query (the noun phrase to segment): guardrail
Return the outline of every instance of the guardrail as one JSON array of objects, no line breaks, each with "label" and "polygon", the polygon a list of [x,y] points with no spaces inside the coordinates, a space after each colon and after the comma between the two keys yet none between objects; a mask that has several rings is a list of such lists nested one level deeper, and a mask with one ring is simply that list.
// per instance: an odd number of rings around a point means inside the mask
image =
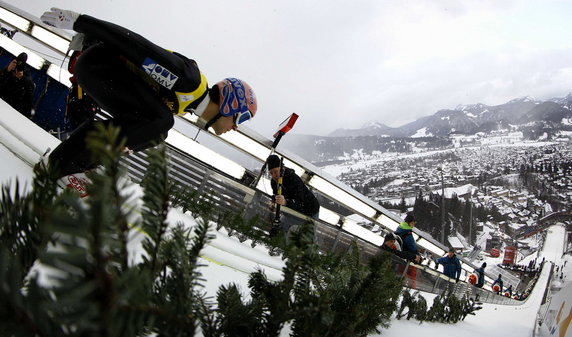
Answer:
[{"label": "guardrail", "polygon": [[[199,143],[187,135],[198,133],[199,129],[195,125],[196,117],[188,115],[178,119],[166,140],[171,168],[170,172],[171,178],[187,187],[200,191],[215,191],[217,196],[210,199],[220,207],[236,210],[245,210],[266,216],[264,206],[269,200],[269,180],[263,176],[256,186],[249,186],[256,179],[256,173]],[[401,220],[398,216],[375,203],[296,155],[284,150],[277,150],[277,154],[285,158],[285,165],[294,169],[325,203],[341,207],[345,212],[335,212],[325,207],[320,208],[319,219],[314,219],[316,231],[316,242],[323,250],[336,251],[348,249],[351,242],[359,243],[365,258],[379,253],[379,247],[384,240],[381,236],[360,225],[346,215],[357,213],[369,221],[370,226],[377,225],[387,231],[394,231]],[[55,53],[64,56],[72,36],[43,24],[35,17],[0,1],[0,21],[15,28],[35,41],[47,46]],[[238,150],[241,154],[262,164],[269,154],[272,141],[245,127],[218,137],[211,133],[210,137]],[[8,38],[0,36],[0,46],[15,55],[23,51],[28,53],[28,63],[34,68],[45,71],[54,79],[67,85],[68,72]],[[417,284],[407,283],[410,287],[418,289],[421,285],[425,291],[438,292],[452,285],[449,279],[427,266],[428,260],[414,268],[419,271],[420,280]],[[443,256],[447,248],[421,231],[414,230],[414,237],[419,247],[432,256]],[[147,162],[143,152],[125,158],[132,179],[138,182],[143,176]],[[285,212],[295,224],[309,219],[286,208]],[[461,258],[464,278],[475,269],[474,265]],[[495,299],[504,303],[521,304],[516,301],[492,294]],[[472,287],[462,282],[454,286],[465,291]],[[487,276],[487,285],[493,280]]]}]

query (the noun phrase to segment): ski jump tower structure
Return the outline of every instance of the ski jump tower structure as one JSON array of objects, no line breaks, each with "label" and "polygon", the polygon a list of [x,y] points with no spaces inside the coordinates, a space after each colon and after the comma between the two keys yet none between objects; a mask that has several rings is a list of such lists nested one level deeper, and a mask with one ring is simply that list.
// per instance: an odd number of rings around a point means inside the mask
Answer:
[{"label": "ski jump tower structure", "polygon": [[[218,137],[212,133],[201,144],[195,140],[199,129],[195,126],[196,116],[176,117],[174,128],[170,131],[166,140],[171,168],[170,173],[173,180],[193,190],[214,192],[204,194],[220,208],[245,212],[246,216],[260,214],[267,216],[271,190],[269,180],[262,177],[239,162],[254,164],[250,166],[261,167],[272,150],[272,141],[243,126]],[[290,152],[277,149],[276,154],[283,157],[286,166],[293,168],[306,184],[323,200],[328,200],[320,210],[318,219],[311,219],[286,208],[283,212],[294,221],[314,221],[316,243],[325,251],[346,251],[352,242],[357,242],[365,258],[377,254],[385,233],[395,230],[401,221],[399,217],[325,173],[319,168]],[[65,93],[70,85],[67,68],[51,62],[24,45],[42,46],[60,58],[65,58],[72,35],[41,23],[38,18],[0,1],[0,23],[18,31],[13,40],[0,34],[0,47],[15,56],[22,52],[28,53],[28,63],[35,79],[42,78],[43,87],[42,95],[36,98],[36,112],[52,108],[51,114],[63,114],[63,111],[53,111],[54,101],[42,102],[44,93],[63,89]],[[421,231],[414,230],[414,237],[419,247],[432,257],[413,267],[417,269],[416,281],[405,278],[407,286],[424,291],[440,293],[445,289],[452,289],[460,295],[467,293],[478,293],[481,301],[518,305],[522,302],[496,295],[490,291],[491,278],[487,276],[485,289],[478,289],[464,282],[457,283],[430,267],[431,259],[445,255],[447,248]],[[131,180],[138,182],[143,177],[147,163],[145,154],[139,153],[126,158]],[[0,125],[18,136],[14,123],[33,123],[14,111],[15,116],[0,118]],[[24,156],[27,163],[32,166],[46,150],[46,143],[42,146],[31,146],[32,153]],[[461,280],[465,280],[477,267],[461,258],[462,268]],[[342,214],[357,214],[367,220],[359,223]],[[51,137],[54,145],[60,142],[56,137]],[[395,264],[406,264],[399,259],[395,259]],[[222,156],[219,152],[232,153],[228,156]],[[97,118],[107,118],[105,113]],[[225,151],[212,150],[223,147]],[[24,42],[19,43],[19,34]],[[379,229],[374,233],[371,228]]]}]

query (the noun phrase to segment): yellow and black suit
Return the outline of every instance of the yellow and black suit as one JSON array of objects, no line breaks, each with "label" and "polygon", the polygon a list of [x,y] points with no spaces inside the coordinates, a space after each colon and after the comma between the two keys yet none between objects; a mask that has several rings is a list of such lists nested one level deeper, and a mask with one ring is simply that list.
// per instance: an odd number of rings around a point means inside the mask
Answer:
[{"label": "yellow and black suit", "polygon": [[182,114],[197,107],[208,94],[207,81],[200,71],[195,61],[175,52],[169,51],[156,45],[143,37],[123,27],[82,14],[74,24],[74,30],[84,34],[90,45],[79,57],[75,66],[75,77],[83,89],[108,113],[114,117],[110,121],[88,121],[81,126],[67,139],[50,154],[50,163],[58,166],[61,176],[88,170],[100,164],[92,162],[90,153],[86,148],[85,137],[88,132],[94,129],[96,123],[111,123],[121,127],[120,137],[126,137],[126,146],[135,151],[144,149],[165,138],[174,123],[173,115]]}]

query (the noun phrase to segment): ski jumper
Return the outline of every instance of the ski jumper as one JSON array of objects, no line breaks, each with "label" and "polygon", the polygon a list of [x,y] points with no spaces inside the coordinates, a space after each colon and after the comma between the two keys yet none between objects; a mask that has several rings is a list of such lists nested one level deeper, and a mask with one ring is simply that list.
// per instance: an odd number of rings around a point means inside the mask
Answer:
[{"label": "ski jumper", "polygon": [[174,115],[193,111],[208,95],[207,81],[200,71],[195,61],[177,53],[169,51],[154,44],[143,37],[123,27],[82,14],[74,24],[74,30],[85,35],[87,40],[94,41],[78,58],[75,68],[75,77],[82,87],[112,118],[105,121],[87,121],[76,130],[50,154],[50,162],[58,167],[61,176],[88,170],[96,167],[99,163],[93,162],[90,151],[86,148],[85,138],[88,132],[93,131],[98,123],[120,126],[120,138],[125,138],[127,147],[134,151],[140,151],[164,140],[174,124]]}]

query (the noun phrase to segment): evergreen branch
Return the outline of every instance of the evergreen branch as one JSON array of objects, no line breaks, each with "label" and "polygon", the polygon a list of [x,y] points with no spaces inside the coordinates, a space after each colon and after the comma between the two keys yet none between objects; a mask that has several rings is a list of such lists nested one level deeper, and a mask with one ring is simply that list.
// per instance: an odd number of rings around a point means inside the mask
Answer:
[{"label": "evergreen branch", "polygon": [[151,262],[151,269],[155,271],[159,270],[158,261],[158,256],[163,238],[167,231],[168,225],[167,219],[171,189],[171,185],[168,178],[168,171],[165,156],[165,146],[160,146],[156,149],[151,149],[146,152],[148,157],[149,163],[145,176],[141,184],[145,192],[143,199],[144,202],[142,212],[142,225],[144,229],[150,236],[150,240],[147,240],[146,249],[150,256]]},{"label": "evergreen branch", "polygon": [[20,336],[24,335],[45,336],[55,336],[62,335],[63,331],[54,320],[49,310],[45,310],[47,306],[37,305],[49,299],[47,292],[41,288],[37,286],[37,278],[31,278],[27,287],[27,291],[23,294],[25,273],[20,264],[20,261],[12,258],[12,253],[8,251],[5,247],[0,246],[0,335],[5,336]]}]

